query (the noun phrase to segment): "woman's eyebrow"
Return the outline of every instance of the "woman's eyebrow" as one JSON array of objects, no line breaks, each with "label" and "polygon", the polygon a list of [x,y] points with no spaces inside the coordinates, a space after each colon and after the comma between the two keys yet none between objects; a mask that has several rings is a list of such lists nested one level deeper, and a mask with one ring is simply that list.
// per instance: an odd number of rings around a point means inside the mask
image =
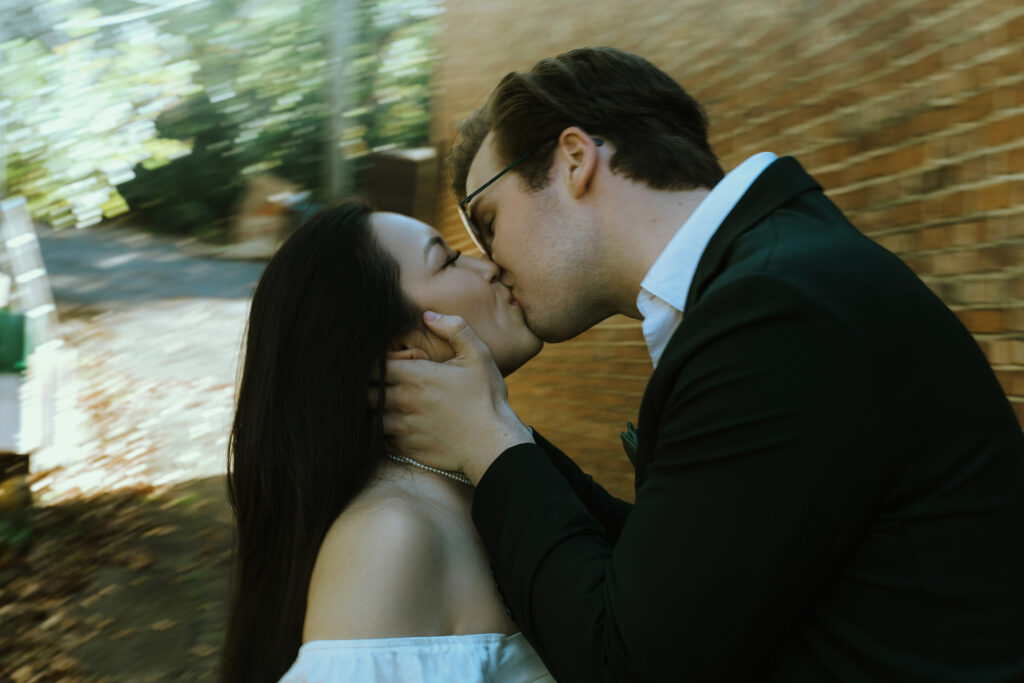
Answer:
[{"label": "woman's eyebrow", "polygon": [[440,235],[436,235],[429,239],[425,246],[424,251],[424,261],[426,261],[431,248],[438,245],[444,246],[444,240]]}]

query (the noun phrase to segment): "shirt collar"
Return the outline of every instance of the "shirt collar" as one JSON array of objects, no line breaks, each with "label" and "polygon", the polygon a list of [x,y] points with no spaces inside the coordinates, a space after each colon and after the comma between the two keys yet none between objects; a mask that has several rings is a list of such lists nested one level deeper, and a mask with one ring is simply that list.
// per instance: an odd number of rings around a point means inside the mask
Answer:
[{"label": "shirt collar", "polygon": [[778,157],[770,152],[762,152],[748,158],[722,179],[702,201],[673,237],[654,263],[642,281],[641,288],[681,312],[685,305],[689,288],[701,257],[709,241],[726,217],[757,178]]},{"label": "shirt collar", "polygon": [[707,195],[675,234],[650,269],[643,280],[637,298],[637,307],[643,318],[642,329],[652,361],[656,367],[663,351],[682,318],[682,314],[691,284],[701,257],[710,240],[725,219],[756,179],[777,157],[768,151],[749,157],[721,180]]}]

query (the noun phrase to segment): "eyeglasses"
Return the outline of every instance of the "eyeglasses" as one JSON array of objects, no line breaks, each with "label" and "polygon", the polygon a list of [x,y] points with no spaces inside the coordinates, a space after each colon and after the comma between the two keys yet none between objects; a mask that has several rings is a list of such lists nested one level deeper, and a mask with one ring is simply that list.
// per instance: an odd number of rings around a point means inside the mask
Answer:
[{"label": "eyeglasses", "polygon": [[[473,220],[468,211],[469,203],[478,195],[500,178],[525,160],[544,145],[551,141],[550,137],[532,147],[520,157],[462,200],[458,202],[457,208],[461,219],[474,244],[486,256],[490,257],[490,243],[493,236],[490,231],[485,235]],[[604,142],[598,138],[592,138],[597,146],[601,146]]]}]

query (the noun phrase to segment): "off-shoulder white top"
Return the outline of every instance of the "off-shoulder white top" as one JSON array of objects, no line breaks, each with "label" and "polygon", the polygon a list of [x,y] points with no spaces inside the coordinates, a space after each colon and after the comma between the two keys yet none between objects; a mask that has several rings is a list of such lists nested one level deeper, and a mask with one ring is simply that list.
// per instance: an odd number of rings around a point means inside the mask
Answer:
[{"label": "off-shoulder white top", "polygon": [[498,633],[428,637],[414,637],[379,639],[310,641],[301,647],[296,661],[282,679],[280,683],[355,682],[449,683],[455,681],[462,683],[555,683],[553,679],[536,653],[520,632],[510,636]]}]

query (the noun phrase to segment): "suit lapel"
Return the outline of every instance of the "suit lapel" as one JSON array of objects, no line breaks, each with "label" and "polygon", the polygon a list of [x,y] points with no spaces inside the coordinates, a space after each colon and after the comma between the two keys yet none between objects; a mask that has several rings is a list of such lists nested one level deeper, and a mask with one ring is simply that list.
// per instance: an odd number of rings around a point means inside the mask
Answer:
[{"label": "suit lapel", "polygon": [[731,245],[742,234],[798,195],[809,190],[820,190],[818,183],[806,173],[796,159],[787,156],[778,159],[766,168],[737,203],[710,240],[700,260],[689,290],[685,308],[687,309],[697,301],[711,282],[722,270]]},{"label": "suit lapel", "polygon": [[[713,235],[701,257],[688,293],[685,310],[695,304],[718,275],[726,268],[731,245],[738,237],[799,195],[810,190],[821,190],[820,186],[792,156],[780,158],[767,167],[749,188]],[[662,360],[649,381],[640,407],[637,445],[634,463],[636,474],[635,486],[639,487],[643,480],[643,473],[652,456],[662,409],[674,382],[675,373],[668,368],[674,364],[665,362],[672,348],[680,343],[682,324],[671,338],[662,356]]]}]

